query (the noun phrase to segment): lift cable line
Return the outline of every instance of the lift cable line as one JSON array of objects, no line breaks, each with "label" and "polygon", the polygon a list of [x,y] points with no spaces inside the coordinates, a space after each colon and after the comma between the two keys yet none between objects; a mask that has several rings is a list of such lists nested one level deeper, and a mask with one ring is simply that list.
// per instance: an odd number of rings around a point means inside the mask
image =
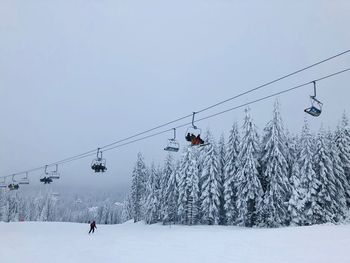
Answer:
[{"label": "lift cable line", "polygon": [[[310,65],[280,77],[252,89],[246,91],[212,105],[194,112],[196,114],[201,113],[208,110],[238,98],[258,90],[275,83],[292,76],[324,63],[341,56],[346,54],[350,52],[350,49],[347,50],[332,56]],[[193,114],[188,114],[188,115],[181,117],[163,124],[159,125],[155,127],[125,138],[100,147],[102,149],[121,143],[150,132],[167,126],[193,116]]]},{"label": "lift cable line", "polygon": [[[134,138],[169,125],[179,121],[193,116],[193,113],[187,115],[174,120],[136,134],[128,137],[106,145],[99,147],[104,152],[146,139],[152,137],[168,132],[174,129],[181,128],[192,124],[192,122],[180,125],[176,127],[159,132],[137,139],[121,144],[121,143]],[[233,110],[239,108],[282,94],[302,87],[311,84],[311,83],[323,80],[346,72],[350,70],[350,68],[345,69],[308,82],[294,87],[286,90],[281,91],[259,99],[225,110],[202,118],[196,120],[195,122],[197,122],[214,117]],[[325,62],[350,52],[350,49],[331,57],[294,72],[279,78],[275,80],[255,88],[242,93],[218,103],[205,108],[199,111],[195,112],[196,114],[212,108],[234,99],[252,92],[293,75]],[[0,176],[0,178],[5,178],[18,175],[32,172],[44,169],[50,166],[71,162],[91,156],[96,154],[96,149],[80,154],[52,163],[48,164],[28,170],[16,173],[11,174],[6,176]]]}]

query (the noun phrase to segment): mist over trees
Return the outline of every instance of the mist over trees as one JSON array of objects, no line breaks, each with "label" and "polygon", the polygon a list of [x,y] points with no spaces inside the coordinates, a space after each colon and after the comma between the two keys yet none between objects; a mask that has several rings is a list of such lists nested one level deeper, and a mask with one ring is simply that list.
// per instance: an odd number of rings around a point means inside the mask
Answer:
[{"label": "mist over trees", "polygon": [[86,195],[81,197],[60,197],[49,191],[24,198],[20,191],[0,190],[0,220],[5,222],[16,221],[61,221],[85,223],[92,219],[101,224],[117,224],[131,219],[135,222],[143,220],[147,223],[180,224],[231,225],[265,227],[298,226],[325,223],[337,223],[347,218],[350,205],[350,130],[348,118],[344,113],[337,127],[333,131],[322,128],[315,134],[311,133],[306,117],[300,134],[290,134],[284,125],[280,112],[280,104],[276,101],[273,108],[271,119],[260,134],[248,107],[244,113],[243,127],[238,126],[237,122],[233,123],[227,139],[222,135],[217,141],[209,130],[202,136],[209,145],[203,147],[191,146],[184,146],[181,154],[169,153],[161,166],[154,163],[147,165],[142,154],[138,153],[131,175],[131,188],[123,203],[116,202],[116,198],[104,198]]}]

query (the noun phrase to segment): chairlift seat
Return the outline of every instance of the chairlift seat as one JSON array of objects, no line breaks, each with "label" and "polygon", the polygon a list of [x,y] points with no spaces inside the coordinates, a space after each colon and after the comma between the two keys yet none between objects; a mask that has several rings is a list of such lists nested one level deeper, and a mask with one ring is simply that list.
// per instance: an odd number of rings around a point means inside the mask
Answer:
[{"label": "chairlift seat", "polygon": [[60,174],[52,174],[48,177],[51,179],[60,179]]},{"label": "chairlift seat", "polygon": [[26,185],[29,184],[29,180],[27,179],[20,179],[22,180],[18,181],[18,184],[22,185]]},{"label": "chairlift seat", "polygon": [[12,191],[13,190],[18,190],[19,189],[19,185],[17,184],[9,184],[8,187],[8,189]]},{"label": "chairlift seat", "polygon": [[164,149],[166,151],[174,152],[178,152],[179,151],[179,147],[170,146],[166,146]]},{"label": "chairlift seat", "polygon": [[45,184],[49,184],[53,182],[53,180],[52,179],[48,177],[43,177],[45,178],[41,178],[40,181],[41,182],[43,182]]},{"label": "chairlift seat", "polygon": [[175,138],[171,139],[170,138],[168,144],[164,149],[165,151],[178,152],[180,147],[179,143],[177,142]]},{"label": "chairlift seat", "polygon": [[304,110],[305,112],[315,117],[321,116],[320,115],[322,111],[314,106],[311,106],[311,107]]}]

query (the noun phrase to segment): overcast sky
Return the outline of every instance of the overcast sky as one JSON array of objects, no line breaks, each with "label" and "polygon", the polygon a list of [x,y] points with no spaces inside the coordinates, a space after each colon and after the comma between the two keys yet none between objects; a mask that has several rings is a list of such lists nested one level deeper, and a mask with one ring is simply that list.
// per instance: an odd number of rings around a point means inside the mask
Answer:
[{"label": "overcast sky", "polygon": [[[0,0],[0,116],[2,124],[0,131],[0,174],[5,175],[42,165],[90,150],[195,111],[350,48],[350,1],[331,0],[287,1],[183,0],[174,1],[114,0],[31,0]],[[162,161],[165,155],[163,148],[170,133],[106,153],[108,173],[96,176],[90,168],[91,157],[60,167],[63,176],[58,184],[65,185],[108,187],[123,187],[130,182],[132,169],[138,151],[143,152],[147,163]],[[309,118],[313,131],[317,132],[321,123],[334,129],[344,109],[350,113],[349,94],[350,72],[318,83],[318,98],[324,102],[324,111],[319,118]],[[350,53],[335,60],[199,115],[201,117],[340,70],[350,67]],[[282,116],[287,127],[293,132],[299,132],[305,115],[303,109],[308,106],[313,87],[309,86],[279,97],[282,107]],[[244,113],[243,108],[198,124],[204,128],[210,127],[215,135],[227,134],[234,120],[241,122]],[[271,117],[273,99],[251,105],[253,117],[260,131]],[[177,132],[183,146],[184,129]],[[30,175],[36,182],[41,172]]]}]

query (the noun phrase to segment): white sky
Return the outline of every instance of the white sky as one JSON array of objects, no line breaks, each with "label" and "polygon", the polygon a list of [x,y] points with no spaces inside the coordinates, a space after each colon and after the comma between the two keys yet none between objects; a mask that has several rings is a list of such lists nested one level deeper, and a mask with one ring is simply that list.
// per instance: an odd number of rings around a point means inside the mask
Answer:
[{"label": "white sky", "polygon": [[[0,132],[0,174],[4,175],[49,163],[72,155],[81,153],[187,114],[350,48],[350,1],[251,1],[209,0],[174,1],[104,0],[32,0],[0,0],[0,117],[2,121]],[[108,174],[95,176],[90,169],[91,157],[61,167],[62,178],[59,184],[96,184],[100,186],[118,187],[128,183],[137,152],[142,150],[148,163],[161,161],[165,155],[163,150],[168,134],[106,153]],[[310,119],[313,130],[317,131],[321,123],[334,129],[344,109],[350,113],[349,98],[350,72],[319,83],[318,96],[324,103],[324,111],[320,118]],[[331,62],[200,115],[201,117],[340,70],[350,67],[350,53]],[[284,121],[292,132],[299,132],[304,118],[303,110],[309,103],[308,97],[312,90],[310,86],[280,97]],[[238,110],[198,124],[204,128],[210,127],[216,136],[223,132],[227,133],[233,120],[242,121],[244,110]],[[260,131],[271,116],[273,99],[251,106],[253,116]],[[179,138],[184,146],[184,129],[178,131]],[[40,172],[31,176],[38,180]]]}]

